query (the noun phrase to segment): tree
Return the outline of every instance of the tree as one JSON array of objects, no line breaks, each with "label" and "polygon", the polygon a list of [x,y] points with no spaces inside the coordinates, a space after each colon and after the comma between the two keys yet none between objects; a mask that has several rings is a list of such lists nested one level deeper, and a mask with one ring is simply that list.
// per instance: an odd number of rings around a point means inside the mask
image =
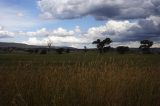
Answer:
[{"label": "tree", "polygon": [[110,49],[106,49],[105,49],[107,44],[108,48],[110,48],[109,44],[113,42],[112,41],[110,38],[107,38],[102,41],[99,39],[98,38],[95,42],[94,40],[92,44],[97,44],[97,49],[98,49],[100,53],[105,52],[106,52],[106,50],[108,51]]},{"label": "tree", "polygon": [[150,48],[153,44],[153,41],[147,40],[144,40],[140,41],[140,43],[141,44],[139,48],[141,49],[144,54],[148,54],[152,52],[150,52]]},{"label": "tree", "polygon": [[84,52],[87,52],[87,48],[88,47],[84,46]]},{"label": "tree", "polygon": [[53,41],[52,40],[48,38],[47,44],[49,51],[51,47],[53,43]]},{"label": "tree", "polygon": [[118,53],[123,54],[129,51],[129,47],[125,46],[118,46],[116,49]]}]

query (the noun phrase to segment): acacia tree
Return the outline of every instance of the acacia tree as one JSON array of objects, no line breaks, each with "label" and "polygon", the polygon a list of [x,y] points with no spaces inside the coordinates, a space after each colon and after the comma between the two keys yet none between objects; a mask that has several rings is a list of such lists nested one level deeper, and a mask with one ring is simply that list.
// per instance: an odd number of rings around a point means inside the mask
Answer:
[{"label": "acacia tree", "polygon": [[139,48],[141,49],[144,54],[152,53],[150,52],[150,48],[153,44],[153,41],[147,40],[143,40],[139,42],[141,43],[139,44],[141,44]]},{"label": "acacia tree", "polygon": [[[107,48],[110,48],[109,44],[113,41],[109,38],[107,38],[102,41],[99,39],[98,38],[95,42],[94,40],[92,44],[97,44],[97,48],[99,51],[101,53],[107,51],[105,49],[107,44],[109,46]],[[109,50],[110,49],[108,49],[108,50]]]}]

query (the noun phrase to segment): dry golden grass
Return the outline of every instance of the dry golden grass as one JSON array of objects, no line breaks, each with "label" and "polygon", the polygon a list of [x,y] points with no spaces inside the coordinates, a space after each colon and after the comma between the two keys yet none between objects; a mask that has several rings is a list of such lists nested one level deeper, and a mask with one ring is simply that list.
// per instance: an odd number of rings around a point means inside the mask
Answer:
[{"label": "dry golden grass", "polygon": [[112,54],[106,54],[100,55],[96,53],[89,53],[85,54],[81,53],[74,53],[70,54],[56,55],[57,54],[42,55],[13,54],[0,55],[0,106],[160,106],[160,55],[146,55],[128,54],[124,55]]}]

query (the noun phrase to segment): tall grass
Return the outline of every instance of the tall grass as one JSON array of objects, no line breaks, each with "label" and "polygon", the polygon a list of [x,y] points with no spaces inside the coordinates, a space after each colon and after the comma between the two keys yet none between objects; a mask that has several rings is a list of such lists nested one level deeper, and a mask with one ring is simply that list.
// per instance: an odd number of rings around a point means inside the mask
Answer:
[{"label": "tall grass", "polygon": [[89,53],[85,54],[81,53],[74,53],[70,54],[66,54],[58,55],[54,54],[42,55],[15,54],[0,55],[0,106],[159,106],[160,104],[160,55],[144,55],[128,54],[124,55],[112,54],[106,54],[100,55],[96,53]]}]

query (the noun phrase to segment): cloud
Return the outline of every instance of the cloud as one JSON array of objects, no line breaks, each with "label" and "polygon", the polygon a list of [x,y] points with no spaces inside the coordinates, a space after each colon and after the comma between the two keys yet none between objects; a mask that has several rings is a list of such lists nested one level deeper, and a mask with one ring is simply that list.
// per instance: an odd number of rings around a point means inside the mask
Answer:
[{"label": "cloud", "polygon": [[135,19],[144,18],[148,17],[152,15],[160,15],[160,4],[159,0],[95,0],[97,1],[89,0],[58,0],[60,1],[54,0],[41,0],[37,1],[37,3],[38,6],[41,11],[41,17],[45,18],[46,19],[68,19],[79,18],[81,17],[90,15],[94,17],[98,20],[115,19]]},{"label": "cloud", "polygon": [[19,43],[25,43],[31,45],[47,45],[48,40],[51,40],[53,42],[54,46],[65,46],[78,47],[82,47],[90,42],[90,40],[86,38],[82,35],[81,36],[81,31],[79,26],[76,26],[75,29],[71,30],[63,29],[65,28],[60,28],[49,30],[45,29],[47,28],[42,28],[35,31],[21,31],[13,32],[13,31],[11,32],[3,29],[5,28],[1,27],[0,26],[1,31],[0,29],[0,38],[8,38],[12,37],[14,38],[23,37],[27,37],[27,39]]},{"label": "cloud", "polygon": [[0,26],[0,38],[13,37],[16,35],[14,34],[16,33],[12,32],[5,30],[3,26]]},{"label": "cloud", "polygon": [[148,18],[139,20],[138,24],[139,24],[140,27],[132,27],[129,31],[133,32],[132,33],[131,37],[132,39],[130,40],[137,40],[148,39],[155,40],[153,41],[159,40],[160,36],[160,29],[159,31],[160,27],[160,20],[159,22],[160,17],[156,16],[151,16]]},{"label": "cloud", "polygon": [[[160,23],[159,19],[160,17],[156,16],[151,16],[145,19],[142,19],[138,21],[131,22],[127,20],[120,21],[114,20],[107,21],[105,25],[102,25],[98,27],[93,27],[89,28],[87,32],[83,33],[85,32],[77,31],[80,33],[76,33],[76,30],[68,31],[62,28],[55,29],[52,31],[48,31],[49,35],[48,37],[53,41],[55,45],[70,45],[74,46],[78,45],[78,47],[84,47],[82,46],[87,45],[91,46],[92,42],[93,41],[97,39],[104,39],[107,37],[111,38],[113,41],[113,45],[114,47],[118,45],[127,45],[131,47],[139,47],[136,45],[139,45],[139,41],[142,40],[147,39],[152,40],[155,42],[159,42],[160,34],[160,30],[159,32],[160,27]],[[76,29],[80,30],[80,28],[78,26],[74,29]],[[70,36],[69,33],[69,32],[72,32]],[[69,35],[67,36],[62,36],[64,35]],[[65,32],[66,34],[63,33]]]},{"label": "cloud", "polygon": [[91,47],[93,41],[97,39],[104,39],[107,37],[111,38],[113,41],[113,46],[120,45],[129,45],[130,47],[134,47],[138,45],[140,40],[149,39],[147,40],[152,40],[158,44],[155,45],[159,44],[160,40],[160,17],[158,16],[151,16],[144,19],[140,19],[135,21],[123,20],[110,20],[106,22],[106,24],[97,27],[93,27],[89,28],[86,32],[82,32],[79,26],[77,26],[72,30],[68,30],[64,28],[60,28],[49,30],[45,28],[42,28],[35,31],[20,31],[16,32],[6,31],[4,27],[0,27],[0,36],[4,38],[5,37],[17,37],[24,36],[28,38],[28,39],[23,41],[23,43],[38,45],[46,45],[48,40],[51,40],[55,46],[66,46],[79,47],[83,48],[84,44]]},{"label": "cloud", "polygon": [[68,30],[61,28],[57,28],[59,29],[53,30],[50,34],[50,36],[59,36],[63,37],[67,36],[71,36],[75,34],[75,32],[71,30],[70,31],[66,31]]},{"label": "cloud", "polygon": [[29,31],[27,32],[21,31],[17,32],[17,35],[27,36],[34,37],[42,37],[55,36],[62,37],[69,36],[73,36],[75,34],[74,30],[67,30],[63,28],[59,27],[59,28],[51,30],[48,30],[45,28],[38,29],[37,31],[31,31],[33,32]]},{"label": "cloud", "polygon": [[47,41],[48,40],[44,39],[41,40],[35,37],[31,37],[26,41],[21,42],[26,44],[33,45],[47,45]]},{"label": "cloud", "polygon": [[36,45],[47,45],[47,43],[49,40],[53,42],[52,46],[67,46],[81,48],[85,45],[88,44],[88,39],[82,37],[72,36],[59,37],[57,36],[49,36],[51,37],[47,37],[40,39],[39,39],[35,37],[31,37],[26,41],[25,41],[21,43]]},{"label": "cloud", "polygon": [[40,29],[34,32],[20,32],[19,35],[21,34],[23,36],[29,36],[29,39],[25,41],[21,42],[23,43],[37,45],[47,45],[47,43],[49,40],[53,42],[53,46],[66,46],[82,48],[85,45],[91,44],[92,41],[84,36],[85,35],[81,34],[81,30],[79,26],[76,26],[75,29],[71,30],[68,30],[63,28],[59,28],[51,30],[48,30],[45,28]]},{"label": "cloud", "polygon": [[93,40],[98,39],[98,38],[103,39],[107,37],[108,37],[114,40],[114,41],[118,41],[123,38],[127,39],[127,35],[128,37],[130,32],[129,31],[129,30],[134,27],[139,28],[137,27],[141,27],[136,23],[132,23],[126,20],[124,21],[122,21],[111,20],[109,21],[104,25],[99,27],[95,27],[89,28],[88,32],[84,35],[87,37]]},{"label": "cloud", "polygon": [[31,31],[33,32],[30,31],[26,32],[22,31],[16,32],[18,34],[16,35],[23,36],[35,37],[38,36],[39,37],[44,36],[48,36],[49,34],[49,33],[46,28],[42,28],[40,29],[36,30],[38,31]]},{"label": "cloud", "polygon": [[87,35],[85,36],[91,39],[99,39],[97,38],[103,39],[107,37],[111,38],[113,41],[118,42],[122,42],[139,41],[145,39],[153,40],[154,41],[158,41],[160,37],[160,18],[159,16],[151,16],[145,19],[141,19],[133,22],[126,20],[121,21],[113,20],[108,21],[105,26],[104,24],[103,26],[89,28],[88,32],[84,35]]}]

